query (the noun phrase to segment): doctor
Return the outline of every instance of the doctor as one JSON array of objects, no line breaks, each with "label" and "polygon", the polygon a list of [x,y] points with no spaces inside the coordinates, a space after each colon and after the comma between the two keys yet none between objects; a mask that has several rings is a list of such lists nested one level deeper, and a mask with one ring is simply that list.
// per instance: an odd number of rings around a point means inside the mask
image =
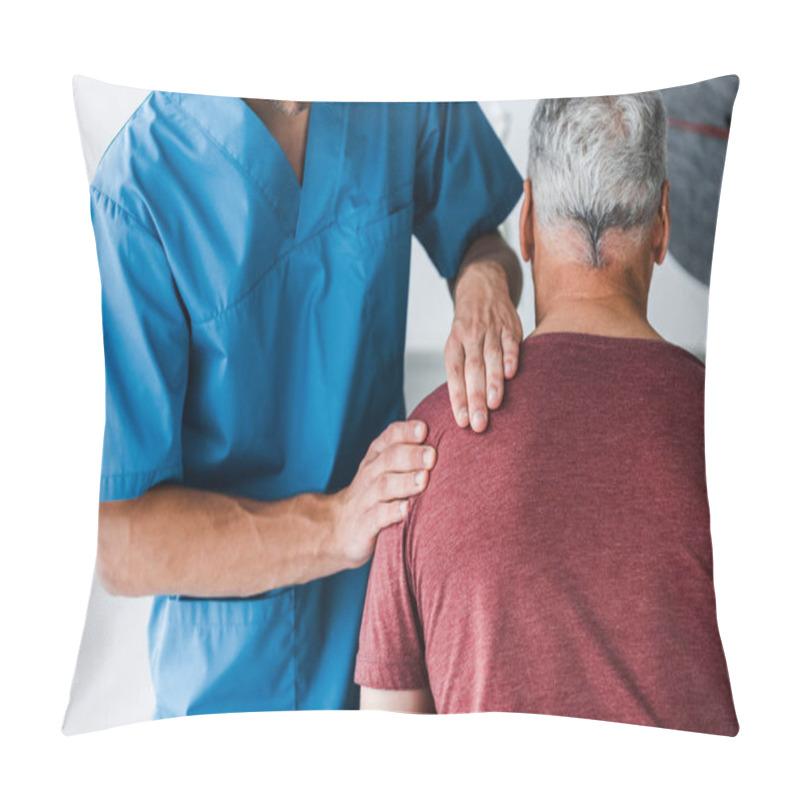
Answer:
[{"label": "doctor", "polygon": [[232,711],[357,707],[358,693],[352,677],[369,562],[379,530],[403,518],[409,497],[423,490],[436,457],[419,422],[403,422],[403,365],[411,236],[416,235],[453,291],[456,315],[444,358],[456,424],[482,432],[516,368],[522,329],[515,308],[522,282],[518,261],[496,231],[521,194],[521,179],[476,104],[317,104],[151,93],[105,152],[91,187],[91,206],[101,273],[107,393],[97,568],[102,583],[116,595],[155,595],[148,638],[158,717]]}]

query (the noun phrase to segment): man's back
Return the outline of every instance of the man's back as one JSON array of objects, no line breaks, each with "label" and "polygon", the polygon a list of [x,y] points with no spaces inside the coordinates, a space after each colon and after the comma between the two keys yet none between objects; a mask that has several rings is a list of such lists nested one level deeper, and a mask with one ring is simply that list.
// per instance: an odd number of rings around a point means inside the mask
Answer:
[{"label": "man's back", "polygon": [[508,385],[502,409],[492,415],[490,432],[480,437],[454,426],[444,388],[435,391],[412,415],[426,421],[439,456],[428,488],[412,505],[405,525],[386,531],[379,538],[368,593],[356,679],[362,685],[389,690],[430,687],[438,712],[503,710],[584,717],[734,735],[738,730],[716,618],[704,457],[703,414],[704,366],[688,353],[663,341],[557,333],[532,337],[522,346],[520,375]]}]

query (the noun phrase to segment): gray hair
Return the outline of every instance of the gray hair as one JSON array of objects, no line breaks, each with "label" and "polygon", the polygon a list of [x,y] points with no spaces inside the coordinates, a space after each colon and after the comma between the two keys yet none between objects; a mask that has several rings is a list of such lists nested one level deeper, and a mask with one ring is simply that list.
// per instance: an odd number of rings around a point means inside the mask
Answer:
[{"label": "gray hair", "polygon": [[602,265],[601,249],[604,232],[616,228],[642,235],[645,226],[657,213],[661,199],[661,187],[666,178],[666,112],[659,92],[615,96],[541,100],[535,108],[530,127],[529,172],[539,226],[544,229],[568,227],[581,232],[587,244],[587,259],[595,266]]}]

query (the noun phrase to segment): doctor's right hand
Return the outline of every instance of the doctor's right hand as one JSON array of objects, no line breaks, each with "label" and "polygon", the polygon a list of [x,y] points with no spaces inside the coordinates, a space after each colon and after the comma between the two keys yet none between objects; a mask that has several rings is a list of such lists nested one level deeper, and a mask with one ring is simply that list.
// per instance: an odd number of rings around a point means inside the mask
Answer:
[{"label": "doctor's right hand", "polygon": [[436,462],[436,449],[424,443],[427,433],[427,425],[420,421],[402,421],[391,424],[374,440],[359,467],[357,474],[349,486],[332,496],[334,503],[334,528],[335,546],[352,568],[365,564],[373,554],[378,533],[383,529],[403,520],[407,512],[410,498],[422,492],[427,487],[430,471]]}]

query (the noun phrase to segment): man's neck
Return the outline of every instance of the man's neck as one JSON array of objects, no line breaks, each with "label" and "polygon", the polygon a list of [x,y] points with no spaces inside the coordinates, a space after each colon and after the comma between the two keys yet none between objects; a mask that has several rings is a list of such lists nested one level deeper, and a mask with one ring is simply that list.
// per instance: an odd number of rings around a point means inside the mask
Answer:
[{"label": "man's neck", "polygon": [[289,113],[273,101],[243,98],[245,102],[261,120],[281,147],[294,172],[299,184],[303,183],[306,147],[309,119],[309,109],[307,105],[299,110]]},{"label": "man's neck", "polygon": [[658,339],[662,338],[650,325],[639,307],[627,298],[616,295],[611,295],[604,297],[562,297],[546,305],[546,312],[540,313],[537,306],[537,325],[532,335],[559,332],[571,332],[621,338],[637,338]]},{"label": "man's neck", "polygon": [[614,337],[660,339],[659,335],[649,324],[647,318],[647,303],[650,275],[650,270],[610,265],[598,268],[577,264],[554,264],[544,270],[541,261],[534,270],[536,325],[535,334],[554,332],[572,332]]}]

